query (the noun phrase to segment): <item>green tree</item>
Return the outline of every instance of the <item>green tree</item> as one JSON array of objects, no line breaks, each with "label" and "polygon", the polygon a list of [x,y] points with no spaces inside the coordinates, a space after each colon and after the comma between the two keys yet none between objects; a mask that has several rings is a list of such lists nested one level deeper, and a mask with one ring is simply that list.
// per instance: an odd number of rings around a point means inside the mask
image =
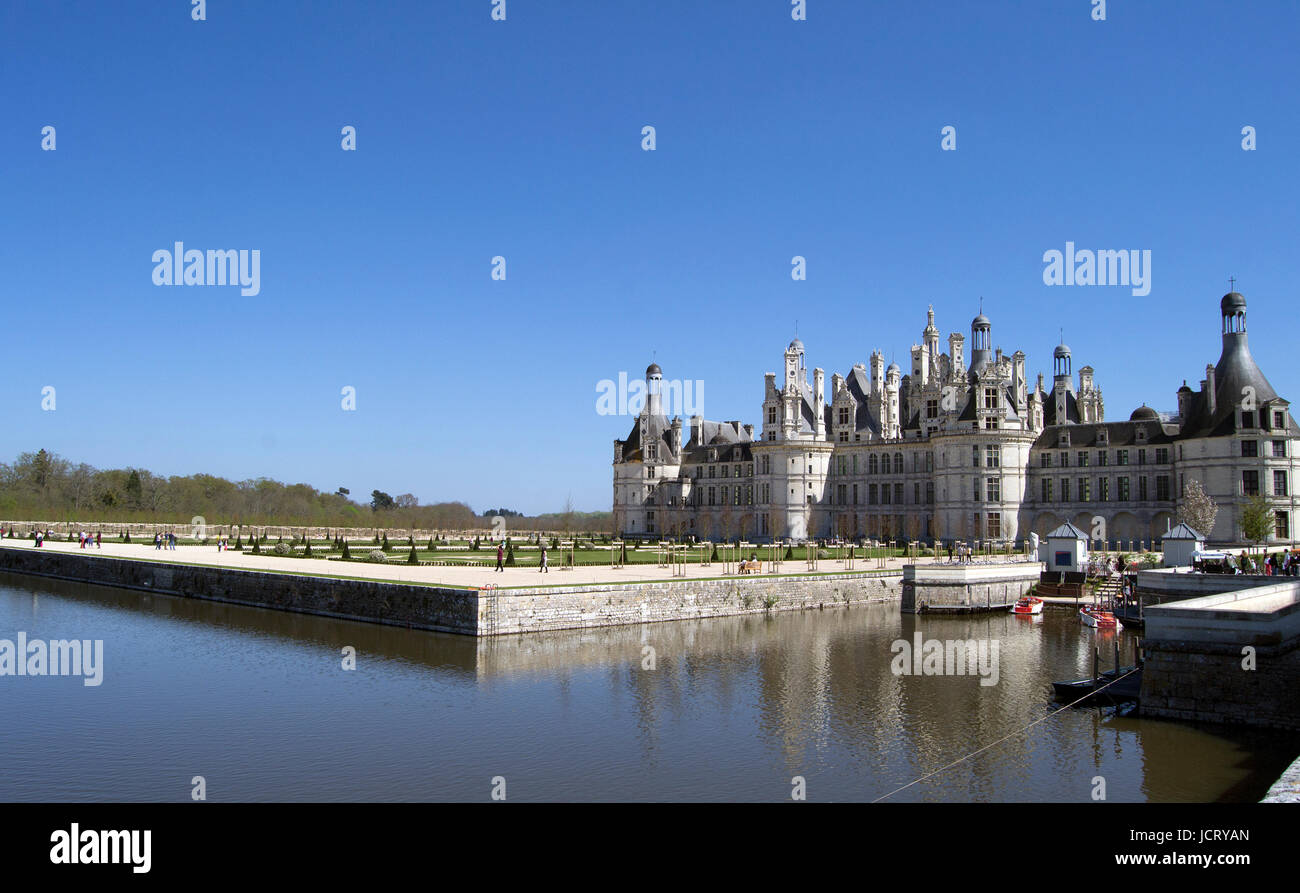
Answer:
[{"label": "green tree", "polygon": [[1255,495],[1247,502],[1242,511],[1240,522],[1240,526],[1243,537],[1248,543],[1261,544],[1267,542],[1272,536],[1274,532],[1275,517],[1273,508],[1265,497],[1261,495]]}]

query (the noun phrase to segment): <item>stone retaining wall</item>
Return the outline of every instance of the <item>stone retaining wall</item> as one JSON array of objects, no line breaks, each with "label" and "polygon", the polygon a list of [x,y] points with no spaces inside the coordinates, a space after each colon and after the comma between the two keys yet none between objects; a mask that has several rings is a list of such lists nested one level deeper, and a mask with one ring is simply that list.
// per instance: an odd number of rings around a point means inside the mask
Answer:
[{"label": "stone retaining wall", "polygon": [[1300,651],[1294,643],[1287,647],[1255,646],[1256,669],[1243,669],[1243,648],[1237,645],[1159,640],[1143,640],[1144,660],[1140,706],[1141,714],[1189,720],[1300,730]]},{"label": "stone retaining wall", "polygon": [[708,580],[688,580],[495,591],[483,592],[482,635],[607,626],[861,604],[899,599],[901,591],[901,573],[885,574],[839,574],[832,576],[742,577]]},{"label": "stone retaining wall", "polygon": [[607,626],[850,605],[899,599],[901,573],[875,573],[638,582],[493,590],[462,589],[146,561],[0,546],[0,570],[258,607],[479,636]]},{"label": "stone retaining wall", "polygon": [[1007,609],[1039,582],[1042,565],[1036,562],[1030,563],[1020,562],[987,565],[969,564],[908,565],[904,567],[901,592],[902,610],[909,613],[961,613]]},{"label": "stone retaining wall", "polygon": [[356,620],[475,635],[477,628],[477,599],[474,591],[377,581],[349,580],[270,572],[122,559],[31,549],[0,548],[0,570],[217,601]]}]

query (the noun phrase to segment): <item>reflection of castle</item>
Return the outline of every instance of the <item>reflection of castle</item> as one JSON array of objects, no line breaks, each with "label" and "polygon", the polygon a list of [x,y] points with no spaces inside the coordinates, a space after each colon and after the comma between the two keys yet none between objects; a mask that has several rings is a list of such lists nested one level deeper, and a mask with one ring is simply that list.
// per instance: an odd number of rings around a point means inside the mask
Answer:
[{"label": "reflection of castle", "polygon": [[991,350],[991,322],[981,313],[972,322],[969,367],[962,334],[951,334],[944,354],[931,309],[921,343],[911,348],[911,375],[884,363],[880,351],[826,385],[823,369],[814,369],[810,386],[802,342],[795,338],[784,353],[782,379],[766,374],[760,435],[749,425],[692,418],[685,443],[681,418],[668,419],[661,410],[659,365],[647,368],[647,403],[626,440],[615,440],[613,505],[617,527],[624,535],[771,538],[1015,539],[1033,531],[1043,535],[1066,520],[1111,542],[1150,539],[1165,533],[1187,481],[1198,480],[1221,508],[1210,540],[1236,541],[1243,504],[1256,493],[1267,497],[1275,510],[1277,538],[1291,539],[1293,454],[1300,431],[1251,356],[1247,342],[1245,298],[1233,291],[1221,301],[1223,351],[1217,365],[1209,365],[1199,391],[1179,389],[1177,415],[1166,417],[1143,405],[1124,422],[1104,422],[1104,403],[1090,366],[1081,367],[1076,391],[1069,347],[1055,348],[1052,390],[1046,393],[1042,374],[1030,389],[1023,354]]}]

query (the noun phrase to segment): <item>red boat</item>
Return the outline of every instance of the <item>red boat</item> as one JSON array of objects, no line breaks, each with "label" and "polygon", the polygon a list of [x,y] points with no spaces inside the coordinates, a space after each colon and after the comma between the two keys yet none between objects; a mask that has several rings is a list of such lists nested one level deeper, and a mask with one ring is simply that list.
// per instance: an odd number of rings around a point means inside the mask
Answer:
[{"label": "red boat", "polygon": [[1112,612],[1106,611],[1094,606],[1085,606],[1080,609],[1080,618],[1085,625],[1093,628],[1118,630],[1122,629],[1122,625]]},{"label": "red boat", "polygon": [[1044,603],[1041,598],[1030,596],[1019,598],[1019,600],[1011,607],[1011,613],[1018,615],[1039,615],[1043,612]]}]

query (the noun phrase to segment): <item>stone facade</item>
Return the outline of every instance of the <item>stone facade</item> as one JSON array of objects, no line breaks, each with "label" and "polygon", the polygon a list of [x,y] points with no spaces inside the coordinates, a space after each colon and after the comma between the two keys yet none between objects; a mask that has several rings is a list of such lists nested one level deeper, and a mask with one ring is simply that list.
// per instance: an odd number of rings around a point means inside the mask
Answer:
[{"label": "stone facade", "polygon": [[1289,541],[1295,512],[1295,456],[1300,429],[1249,353],[1245,328],[1245,299],[1234,291],[1220,302],[1223,348],[1218,365],[1209,365],[1199,391],[1179,389],[1177,412],[1161,413],[1142,405],[1125,421],[1106,422],[1104,399],[1092,366],[1081,367],[1075,387],[1072,351],[1062,343],[1053,352],[1053,388],[1028,383],[1024,351],[1007,356],[991,348],[991,322],[982,312],[972,321],[968,362],[964,335],[951,333],[944,353],[931,310],[919,344],[912,346],[910,375],[877,352],[843,376],[813,369],[810,382],[803,343],[796,337],[782,355],[782,372],[765,375],[760,431],[739,421],[711,422],[694,416],[685,442],[682,419],[666,417],[659,401],[662,372],[656,364],[647,369],[647,402],[627,438],[614,441],[613,494],[615,529],[628,537],[769,540],[841,539],[1005,541],[1044,535],[1067,521],[1115,549],[1150,547],[1173,525],[1187,482],[1198,479],[1221,508],[1214,530],[1203,532],[1212,544],[1239,542],[1242,509],[1255,493],[1267,498],[1275,511],[1277,540]]}]

